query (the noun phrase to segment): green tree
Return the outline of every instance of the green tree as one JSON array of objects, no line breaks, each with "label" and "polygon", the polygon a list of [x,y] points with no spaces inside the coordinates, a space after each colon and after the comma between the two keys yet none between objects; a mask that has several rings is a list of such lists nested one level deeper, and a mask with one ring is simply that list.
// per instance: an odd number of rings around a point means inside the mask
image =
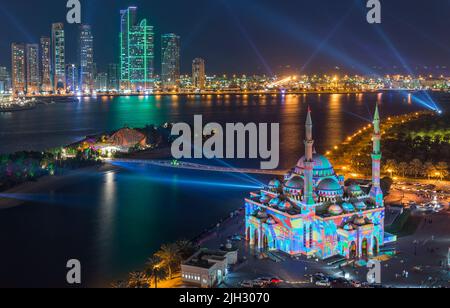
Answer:
[{"label": "green tree", "polygon": [[414,159],[410,164],[410,174],[415,176],[413,177],[417,178],[422,172],[423,166],[422,162],[418,159]]},{"label": "green tree", "polygon": [[181,262],[181,258],[179,249],[176,244],[164,244],[156,254],[155,252],[155,257],[158,257],[161,261],[163,267],[167,269],[169,275],[169,279],[173,279],[173,273],[175,268],[179,266]]},{"label": "green tree", "polygon": [[427,162],[423,165],[422,174],[423,176],[429,179],[430,179],[435,175],[436,171],[436,169],[433,163],[431,162]]},{"label": "green tree", "polygon": [[449,175],[449,166],[447,162],[440,162],[436,165],[436,169],[438,173],[439,178],[442,180],[445,178],[447,178]]},{"label": "green tree", "polygon": [[408,174],[408,170],[409,166],[408,163],[405,162],[401,162],[398,167],[398,172],[403,176],[401,177],[406,177],[407,172]]}]

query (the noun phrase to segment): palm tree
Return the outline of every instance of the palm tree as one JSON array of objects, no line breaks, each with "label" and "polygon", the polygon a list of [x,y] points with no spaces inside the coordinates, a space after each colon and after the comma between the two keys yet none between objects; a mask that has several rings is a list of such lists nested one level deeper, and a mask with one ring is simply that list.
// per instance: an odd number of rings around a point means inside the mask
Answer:
[{"label": "palm tree", "polygon": [[167,273],[165,269],[161,266],[161,260],[158,258],[152,257],[154,258],[150,258],[146,264],[146,270],[145,270],[147,277],[149,280],[149,286],[153,280],[156,290],[158,287],[158,282],[159,282],[166,279],[167,277]]},{"label": "palm tree", "polygon": [[130,272],[128,283],[128,288],[140,289],[144,288],[148,288],[147,278],[144,272],[132,272],[131,274]]},{"label": "palm tree", "polygon": [[155,255],[157,257],[161,260],[162,266],[163,266],[168,270],[169,278],[172,279],[173,277],[173,270],[174,266],[177,266],[181,261],[180,253],[179,249],[176,244],[164,244],[166,245],[162,245],[160,249]]},{"label": "palm tree", "polygon": [[187,259],[188,258],[195,253],[195,248],[194,244],[190,241],[186,240],[180,240],[176,242],[176,245],[178,248],[180,255],[183,259]]}]

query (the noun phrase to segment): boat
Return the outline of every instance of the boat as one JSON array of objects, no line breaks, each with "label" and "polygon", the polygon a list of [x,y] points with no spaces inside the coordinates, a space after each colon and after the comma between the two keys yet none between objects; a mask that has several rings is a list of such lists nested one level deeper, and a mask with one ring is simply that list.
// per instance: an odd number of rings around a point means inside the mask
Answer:
[{"label": "boat", "polygon": [[23,111],[33,109],[36,107],[36,102],[34,98],[33,99],[15,98],[10,98],[7,100],[4,99],[0,100],[0,113],[12,112]]}]

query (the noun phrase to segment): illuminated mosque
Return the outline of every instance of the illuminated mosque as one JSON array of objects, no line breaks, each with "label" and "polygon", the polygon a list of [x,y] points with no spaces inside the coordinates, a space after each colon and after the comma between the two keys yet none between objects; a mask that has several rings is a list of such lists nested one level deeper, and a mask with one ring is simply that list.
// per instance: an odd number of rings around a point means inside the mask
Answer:
[{"label": "illuminated mosque", "polygon": [[377,255],[380,251],[380,247],[389,242],[395,241],[395,237],[384,232],[385,211],[383,193],[380,186],[381,144],[380,118],[377,105],[373,124],[374,128],[372,162],[372,187],[369,193],[356,184],[345,187],[345,178],[336,174],[333,167],[327,158],[314,152],[313,128],[311,110],[308,111],[306,126],[305,156],[300,159],[296,167],[286,174],[283,181],[275,179],[266,187],[258,193],[253,193],[246,200],[246,239],[256,250],[279,250],[294,256],[303,255],[326,259],[336,256],[341,256],[351,259],[367,258]]}]

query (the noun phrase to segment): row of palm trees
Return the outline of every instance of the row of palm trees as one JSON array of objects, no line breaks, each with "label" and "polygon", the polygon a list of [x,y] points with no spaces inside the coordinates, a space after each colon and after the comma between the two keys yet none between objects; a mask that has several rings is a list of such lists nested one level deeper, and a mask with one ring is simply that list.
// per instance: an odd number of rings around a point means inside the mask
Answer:
[{"label": "row of palm trees", "polygon": [[162,245],[160,249],[151,257],[148,260],[143,271],[136,271],[130,273],[127,281],[121,281],[117,282],[112,285],[113,288],[148,288],[153,287],[158,288],[158,283],[167,280],[172,280],[176,274],[181,270],[181,262],[191,256],[195,252],[196,248],[191,241],[182,240],[175,243]]},{"label": "row of palm trees", "polygon": [[385,172],[390,174],[391,176],[398,175],[403,177],[426,178],[431,179],[433,178],[442,180],[448,178],[450,174],[449,169],[449,164],[446,162],[440,162],[436,164],[432,162],[427,162],[423,163],[420,159],[415,159],[408,163],[406,162],[401,162],[399,163],[395,160],[387,160],[384,166]]}]

